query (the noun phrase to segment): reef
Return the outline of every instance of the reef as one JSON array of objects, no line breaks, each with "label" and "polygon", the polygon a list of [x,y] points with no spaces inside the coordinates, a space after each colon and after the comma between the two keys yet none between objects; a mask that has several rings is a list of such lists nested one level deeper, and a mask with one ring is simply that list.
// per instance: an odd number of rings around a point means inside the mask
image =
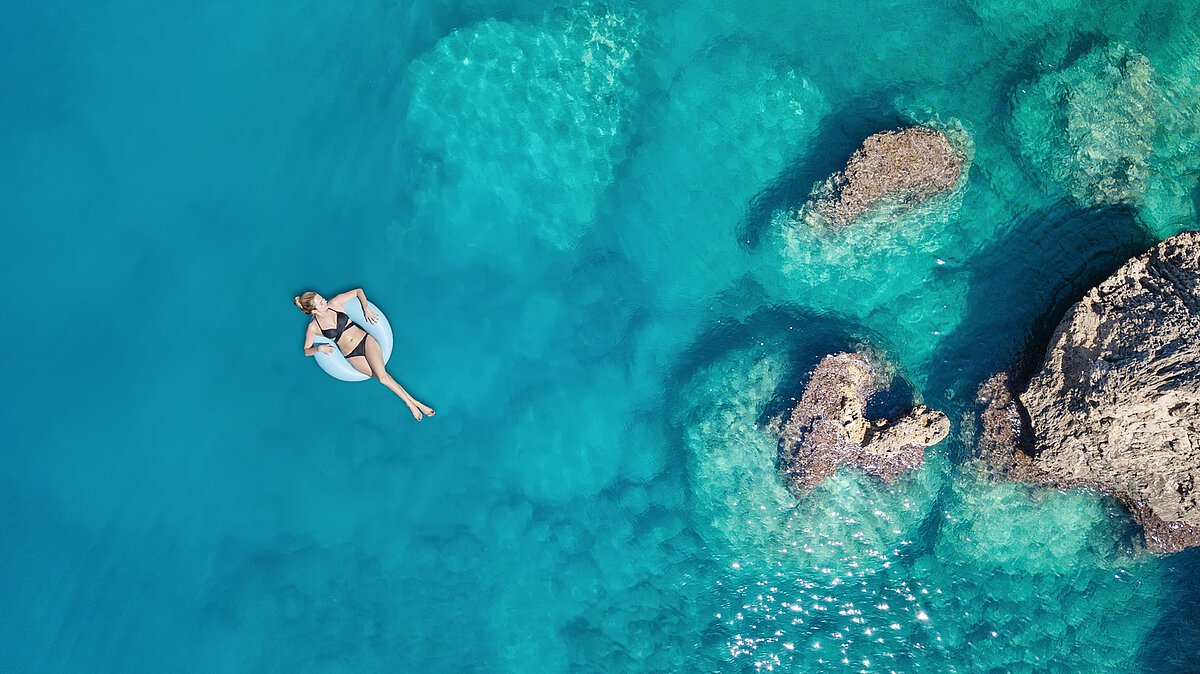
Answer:
[{"label": "reef", "polygon": [[[585,2],[548,12],[537,22],[488,20],[450,33],[409,66],[412,88],[407,117],[421,151],[421,176],[435,208],[453,213],[447,221],[467,224],[456,237],[484,248],[508,244],[505,237],[532,235],[560,251],[572,247],[591,227],[597,203],[625,156],[636,101],[642,19],[636,12],[621,12]],[[480,183],[490,188],[479,192]]]},{"label": "reef", "polygon": [[823,222],[834,229],[845,227],[867,214],[886,206],[904,209],[913,207],[954,188],[963,172],[967,155],[939,130],[922,126],[915,126],[870,135],[850,157],[844,169],[814,186],[810,198],[800,213],[800,219],[809,222]]},{"label": "reef", "polygon": [[1168,553],[1200,545],[1200,393],[1200,232],[1183,232],[1132,259],[1073,306],[1058,325],[1039,368],[1018,396],[1005,375],[994,376],[980,390],[982,433],[977,451],[997,477],[1049,485],[1062,489],[1091,487],[1110,494],[1128,508],[1143,529],[1146,548]]},{"label": "reef", "polygon": [[869,399],[882,389],[885,382],[877,365],[861,353],[839,353],[824,357],[812,373],[811,378],[800,399],[782,428],[779,452],[781,468],[793,493],[803,494],[833,475],[840,466],[849,465],[889,482],[922,464],[925,448],[941,441],[949,433],[949,419],[941,412],[918,406],[893,419],[868,420],[866,412]]},{"label": "reef", "polygon": [[1117,43],[1093,49],[1064,69],[1047,73],[1028,86],[1020,88],[1014,104],[1014,129],[1023,155],[1049,185],[1063,185],[1077,203],[1086,206],[1139,203],[1145,193],[1161,97],[1154,69],[1146,57]]}]

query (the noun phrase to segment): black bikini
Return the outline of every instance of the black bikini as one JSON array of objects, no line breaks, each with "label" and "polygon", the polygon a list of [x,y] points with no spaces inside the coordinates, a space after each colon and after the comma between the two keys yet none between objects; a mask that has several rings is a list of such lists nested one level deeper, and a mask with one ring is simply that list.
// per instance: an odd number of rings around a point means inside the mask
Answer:
[{"label": "black bikini", "polygon": [[[349,319],[348,315],[330,307],[330,308],[336,315],[336,326],[328,329],[321,328],[319,321],[314,314],[314,320],[324,336],[332,341],[341,349],[339,342],[341,335],[351,326],[362,328]],[[351,352],[343,354],[345,358],[360,356],[365,357],[366,342],[367,336],[364,329],[364,336]]]}]

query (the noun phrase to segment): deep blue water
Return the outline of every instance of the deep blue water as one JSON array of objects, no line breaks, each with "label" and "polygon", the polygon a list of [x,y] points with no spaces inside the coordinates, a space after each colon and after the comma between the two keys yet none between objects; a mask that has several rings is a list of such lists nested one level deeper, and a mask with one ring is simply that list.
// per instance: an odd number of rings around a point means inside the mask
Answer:
[{"label": "deep blue water", "polygon": [[[188,2],[9,0],[0,8],[0,284],[10,296],[0,450],[0,671],[248,671],[609,672],[624,671],[1200,671],[1200,556],[1194,551],[1161,558],[1137,553],[1128,517],[1101,496],[991,485],[969,463],[974,389],[993,372],[1036,360],[1063,309],[1125,260],[1180,229],[1195,229],[1200,138],[1200,7],[1188,2],[869,2],[850,8],[810,2],[462,3]],[[892,487],[846,472],[798,502],[775,479],[768,421],[802,390],[804,373],[824,354],[866,343],[891,355],[919,398],[949,414],[956,428],[917,474]],[[909,123],[932,123],[970,140],[972,166],[952,199],[915,216],[828,239],[792,222],[789,214],[868,134]],[[439,414],[419,424],[381,385],[335,382],[300,354],[305,323],[290,298],[308,288],[328,295],[361,285],[397,329],[391,373]],[[1110,204],[1084,192],[1093,171],[1123,160],[1146,172],[1133,198]],[[1109,44],[1144,55],[1154,69],[1153,91],[1108,67]],[[1130,118],[1126,111],[1148,99],[1157,112]]]}]

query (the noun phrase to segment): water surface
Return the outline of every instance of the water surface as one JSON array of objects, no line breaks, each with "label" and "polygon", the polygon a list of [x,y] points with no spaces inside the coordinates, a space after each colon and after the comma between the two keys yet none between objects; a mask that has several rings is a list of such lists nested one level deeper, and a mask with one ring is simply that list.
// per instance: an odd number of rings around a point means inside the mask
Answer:
[{"label": "water surface", "polygon": [[[12,0],[2,16],[0,276],[13,301],[0,461],[0,662],[10,671],[448,671],[463,672],[770,671],[1157,671],[1191,669],[1200,637],[1198,555],[1140,556],[1128,517],[1101,496],[988,484],[969,463],[975,388],[994,371],[1035,362],[1062,310],[1126,259],[1196,222],[1200,39],[1194,2],[867,2],[851,8],[811,2],[401,3],[66,2]],[[950,415],[955,430],[915,475],[890,487],[847,471],[799,502],[776,481],[767,422],[801,392],[805,374],[823,354],[865,343],[890,355],[917,395]],[[970,138],[971,168],[955,196],[915,215],[829,238],[789,223],[789,212],[871,132],[927,122]],[[309,287],[327,294],[361,285],[397,328],[392,373],[440,414],[418,425],[380,385],[335,382],[299,355],[304,325],[290,298]],[[1111,203],[1082,188],[1097,169],[1124,161],[1142,172],[1129,193]],[[1124,73],[1109,54],[1131,52],[1151,64],[1149,84]]]}]

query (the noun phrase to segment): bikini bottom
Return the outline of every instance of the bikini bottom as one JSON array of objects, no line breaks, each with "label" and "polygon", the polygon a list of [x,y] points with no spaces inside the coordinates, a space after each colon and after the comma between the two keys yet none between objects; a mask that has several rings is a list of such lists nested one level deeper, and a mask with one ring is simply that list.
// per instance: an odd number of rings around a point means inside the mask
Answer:
[{"label": "bikini bottom", "polygon": [[351,352],[344,354],[344,357],[348,359],[352,357],[361,356],[365,357],[366,353],[366,342],[370,335],[364,334],[364,336],[357,345]]}]

